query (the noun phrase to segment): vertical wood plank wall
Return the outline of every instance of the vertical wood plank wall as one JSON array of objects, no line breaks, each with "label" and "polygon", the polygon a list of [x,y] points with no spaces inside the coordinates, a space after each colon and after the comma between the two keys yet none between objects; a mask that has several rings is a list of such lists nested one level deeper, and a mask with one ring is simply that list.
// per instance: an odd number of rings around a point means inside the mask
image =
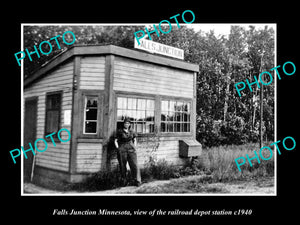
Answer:
[{"label": "vertical wood plank wall", "polygon": [[[48,73],[45,77],[37,81],[33,84],[24,90],[24,98],[35,96],[39,97],[38,98],[37,113],[37,134],[36,139],[41,138],[45,138],[45,119],[46,111],[45,113],[46,103],[46,93],[54,91],[63,91],[62,96],[61,119],[61,128],[66,128],[70,130],[70,125],[64,125],[64,110],[71,110],[72,106],[72,91],[73,69],[73,61],[69,62],[61,65],[53,71]],[[60,143],[56,142],[56,147],[54,147],[51,141],[48,143],[48,147],[46,151],[42,152],[37,152],[36,157],[36,165],[42,166],[44,167],[62,171],[69,171],[69,150],[70,142],[65,142]],[[44,149],[44,143],[40,141],[38,144],[38,149]],[[68,137],[66,132],[62,132],[62,139],[66,140]]]}]

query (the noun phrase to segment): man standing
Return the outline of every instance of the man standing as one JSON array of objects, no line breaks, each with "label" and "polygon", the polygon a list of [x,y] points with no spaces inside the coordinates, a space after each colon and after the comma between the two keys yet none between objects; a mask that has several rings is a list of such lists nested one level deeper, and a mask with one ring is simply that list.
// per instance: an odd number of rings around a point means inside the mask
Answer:
[{"label": "man standing", "polygon": [[127,181],[127,177],[126,176],[127,170],[126,165],[128,161],[130,168],[133,181],[135,186],[139,186],[141,184],[141,180],[140,171],[138,167],[137,157],[136,150],[137,143],[136,136],[135,132],[130,128],[131,126],[130,119],[126,118],[123,123],[123,127],[117,131],[114,142],[117,149],[117,154],[120,167],[120,170],[122,178],[122,185],[126,185]]}]

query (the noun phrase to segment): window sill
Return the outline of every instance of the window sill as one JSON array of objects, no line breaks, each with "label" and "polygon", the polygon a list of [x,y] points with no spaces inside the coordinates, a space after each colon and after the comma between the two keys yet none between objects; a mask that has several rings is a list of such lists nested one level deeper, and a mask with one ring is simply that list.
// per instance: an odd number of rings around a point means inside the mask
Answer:
[{"label": "window sill", "polygon": [[192,133],[190,132],[178,132],[174,133],[176,132],[170,133],[172,132],[168,133],[162,133],[161,131],[160,136],[164,137],[162,136],[176,136],[174,137],[182,136],[187,137],[192,136]]}]

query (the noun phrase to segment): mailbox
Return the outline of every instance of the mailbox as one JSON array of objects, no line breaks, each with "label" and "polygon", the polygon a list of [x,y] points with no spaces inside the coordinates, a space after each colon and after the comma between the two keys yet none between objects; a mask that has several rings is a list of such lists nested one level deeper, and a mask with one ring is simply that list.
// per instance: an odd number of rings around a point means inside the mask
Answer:
[{"label": "mailbox", "polygon": [[179,140],[179,156],[182,157],[186,158],[187,157],[191,157],[200,156],[202,152],[202,145],[197,141],[192,139],[189,139],[185,140]]}]

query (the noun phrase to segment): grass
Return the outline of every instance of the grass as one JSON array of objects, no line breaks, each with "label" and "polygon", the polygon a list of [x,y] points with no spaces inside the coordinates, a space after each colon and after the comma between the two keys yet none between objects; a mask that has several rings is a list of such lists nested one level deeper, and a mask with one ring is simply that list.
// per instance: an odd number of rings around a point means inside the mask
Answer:
[{"label": "grass", "polygon": [[[146,184],[135,190],[134,190],[127,193],[149,194],[157,194],[155,193],[164,194],[162,193],[171,194],[234,194],[274,194],[274,177],[257,177],[253,179],[249,180],[242,180],[226,182],[212,182],[212,179],[208,182],[204,180],[209,180],[206,174],[202,176],[194,176],[182,177],[178,179],[172,179],[168,181],[162,181],[162,183],[157,183],[158,181],[152,183]],[[126,193],[124,191],[121,193]]]},{"label": "grass", "polygon": [[[169,193],[170,189],[174,193],[201,192],[210,193],[212,192],[225,193],[227,191],[217,185],[213,186],[212,185],[208,186],[204,184],[209,184],[221,182],[232,182],[242,180],[254,180],[263,177],[272,177],[274,174],[274,161],[273,157],[267,161],[261,160],[260,165],[255,158],[252,162],[253,166],[251,167],[248,162],[241,166],[242,172],[239,171],[234,160],[239,157],[246,157],[247,153],[251,159],[254,155],[253,151],[259,152],[259,145],[255,143],[250,143],[242,145],[233,145],[214,147],[203,149],[201,157],[198,158],[192,166],[189,162],[184,167],[180,167],[170,164],[165,160],[160,160],[146,164],[145,168],[141,169],[141,174],[143,182],[149,182],[155,180],[166,180],[174,178],[180,178],[172,180],[168,185],[150,188],[151,193]],[[81,183],[69,185],[68,189],[79,191],[90,191],[105,190],[120,187],[120,177],[119,172],[117,170],[109,172],[100,171]],[[181,178],[192,175],[197,175],[197,178],[189,179],[181,179]],[[268,158],[269,154],[268,152],[263,152],[264,157]],[[147,191],[142,188],[137,190],[142,193]]]},{"label": "grass", "polygon": [[198,192],[205,193],[225,193],[229,192],[225,189],[217,185],[211,185],[211,181],[207,182],[207,180],[210,180],[210,177],[206,175],[200,176],[195,175],[197,176],[182,177],[178,179],[174,179],[164,184],[156,185],[147,185],[140,188],[135,192],[138,193],[175,193],[173,194],[180,193],[200,193]]},{"label": "grass", "polygon": [[[259,145],[256,143],[250,143],[248,144],[240,145],[238,146],[234,145],[215,147],[203,150],[203,153],[197,166],[212,173],[214,181],[230,181],[240,179],[245,179],[252,178],[260,176],[274,176],[274,160],[273,156],[270,160],[265,161],[261,159],[259,164],[256,158],[251,161],[253,165],[251,167],[247,159],[245,164],[241,166],[241,171],[239,171],[235,162],[235,159],[239,157],[246,157],[247,153],[251,159],[254,155],[254,149],[259,155]],[[267,159],[270,153],[267,151],[263,151],[262,154]]]}]

